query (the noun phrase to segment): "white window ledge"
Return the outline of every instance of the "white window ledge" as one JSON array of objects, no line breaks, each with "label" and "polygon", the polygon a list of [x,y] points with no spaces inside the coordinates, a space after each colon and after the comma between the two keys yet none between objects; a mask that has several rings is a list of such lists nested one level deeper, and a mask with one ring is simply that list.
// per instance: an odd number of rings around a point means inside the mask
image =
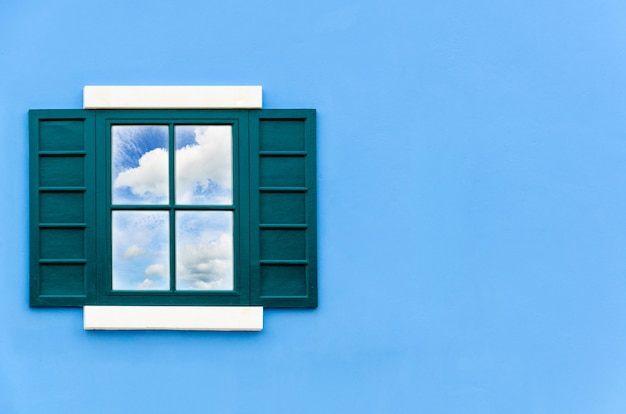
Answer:
[{"label": "white window ledge", "polygon": [[83,90],[83,109],[260,109],[262,105],[262,86],[86,86]]},{"label": "white window ledge", "polygon": [[263,329],[263,307],[210,306],[84,306],[84,330],[196,330],[219,331],[259,331]]}]

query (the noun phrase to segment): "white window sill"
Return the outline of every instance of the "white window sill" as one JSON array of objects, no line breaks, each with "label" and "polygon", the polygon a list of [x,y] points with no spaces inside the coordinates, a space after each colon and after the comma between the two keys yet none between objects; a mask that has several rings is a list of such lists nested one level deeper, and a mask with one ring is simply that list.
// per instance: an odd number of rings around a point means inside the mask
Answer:
[{"label": "white window sill", "polygon": [[84,306],[84,330],[195,330],[218,331],[259,331],[263,329],[263,307],[210,306]]},{"label": "white window sill", "polygon": [[83,90],[83,109],[260,109],[262,105],[262,86],[86,86]]}]

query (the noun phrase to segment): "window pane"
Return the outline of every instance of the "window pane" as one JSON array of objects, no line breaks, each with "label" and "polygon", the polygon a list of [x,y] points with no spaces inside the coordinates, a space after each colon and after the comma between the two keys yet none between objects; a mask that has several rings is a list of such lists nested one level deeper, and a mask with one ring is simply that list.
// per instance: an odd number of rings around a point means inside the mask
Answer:
[{"label": "window pane", "polygon": [[176,290],[234,290],[233,237],[233,211],[177,211],[176,216]]},{"label": "window pane", "polygon": [[112,203],[117,204],[167,204],[169,199],[168,156],[168,147],[169,135],[168,126],[148,125],[116,125],[111,128],[112,144]]},{"label": "window pane", "polygon": [[169,238],[169,219],[168,212],[160,211],[113,211],[112,216],[112,256],[113,290],[169,290],[169,259],[170,255]]},{"label": "window pane", "polygon": [[175,157],[176,203],[181,204],[208,205],[232,205],[232,184],[233,178],[232,167],[232,129],[230,125],[207,125],[203,126],[175,126],[175,133],[176,148]]}]

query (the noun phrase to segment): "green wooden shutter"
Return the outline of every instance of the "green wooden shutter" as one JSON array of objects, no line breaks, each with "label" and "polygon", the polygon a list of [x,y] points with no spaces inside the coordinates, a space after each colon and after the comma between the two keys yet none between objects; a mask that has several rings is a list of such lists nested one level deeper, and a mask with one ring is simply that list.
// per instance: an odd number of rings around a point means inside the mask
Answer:
[{"label": "green wooden shutter", "polygon": [[93,299],[95,291],[95,210],[94,119],[93,112],[82,110],[34,110],[29,112],[30,122],[30,281],[30,306],[81,306]]},{"label": "green wooden shutter", "polygon": [[316,175],[315,110],[259,110],[250,112],[251,248],[251,305],[261,305],[265,307],[317,307],[317,245],[316,222]]}]

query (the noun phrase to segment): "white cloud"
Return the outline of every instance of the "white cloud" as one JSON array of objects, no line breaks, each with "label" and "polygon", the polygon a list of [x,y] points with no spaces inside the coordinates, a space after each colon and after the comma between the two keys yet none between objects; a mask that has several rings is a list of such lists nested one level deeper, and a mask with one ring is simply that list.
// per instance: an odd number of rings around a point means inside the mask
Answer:
[{"label": "white cloud", "polygon": [[114,211],[112,217],[113,230],[112,234],[113,274],[113,290],[123,290],[148,289],[146,279],[152,280],[149,289],[169,289],[169,226],[168,213],[159,211]]},{"label": "white cloud", "polygon": [[164,276],[165,270],[165,266],[162,264],[150,264],[144,271],[144,275],[148,276],[152,276],[157,275]]},{"label": "white cloud", "polygon": [[140,257],[145,255],[145,249],[135,244],[133,244],[125,250],[122,256],[123,258],[128,259],[133,258]]},{"label": "white cloud", "polygon": [[136,286],[136,289],[140,289],[145,290],[151,289],[154,287],[155,283],[153,280],[146,278],[140,283]]},{"label": "white cloud", "polygon": [[142,282],[136,285],[135,289],[141,289],[160,290],[169,288],[168,283],[169,277],[165,275],[165,273],[167,268],[164,264],[150,264],[143,272],[146,277]]},{"label": "white cloud", "polygon": [[143,154],[139,160],[139,166],[137,167],[128,169],[120,173],[114,180],[114,189],[129,188],[132,193],[142,199],[147,203],[157,203],[167,199],[168,193],[168,152],[162,148],[157,148]]},{"label": "white cloud", "polygon": [[[232,200],[232,128],[228,125],[194,126],[195,145],[188,145],[176,150],[176,199],[178,203],[189,204],[230,204]],[[186,127],[177,127],[177,132],[183,133]]]},{"label": "white cloud", "polygon": [[200,280],[192,281],[191,285],[193,289],[202,290],[228,290],[232,289],[232,284],[229,288],[223,279],[219,279],[219,280],[211,282],[207,282]]},{"label": "white cloud", "polygon": [[[176,134],[193,135],[192,143],[176,150],[175,158],[176,201],[181,204],[232,204],[232,180],[233,174],[232,127],[228,125],[208,125],[206,126],[176,126]],[[137,162],[137,166],[119,172],[114,179],[114,203],[161,203],[167,200],[169,192],[168,175],[169,156],[166,148],[156,148],[144,153]],[[114,157],[121,160],[127,157],[128,146],[134,141],[124,142],[126,147],[121,144]],[[134,196],[129,199],[123,193],[125,188]]]},{"label": "white cloud", "polygon": [[233,288],[233,243],[231,234],[221,234],[217,239],[210,242],[188,243],[180,245],[177,251],[177,283],[179,288],[183,289],[228,290]]}]

